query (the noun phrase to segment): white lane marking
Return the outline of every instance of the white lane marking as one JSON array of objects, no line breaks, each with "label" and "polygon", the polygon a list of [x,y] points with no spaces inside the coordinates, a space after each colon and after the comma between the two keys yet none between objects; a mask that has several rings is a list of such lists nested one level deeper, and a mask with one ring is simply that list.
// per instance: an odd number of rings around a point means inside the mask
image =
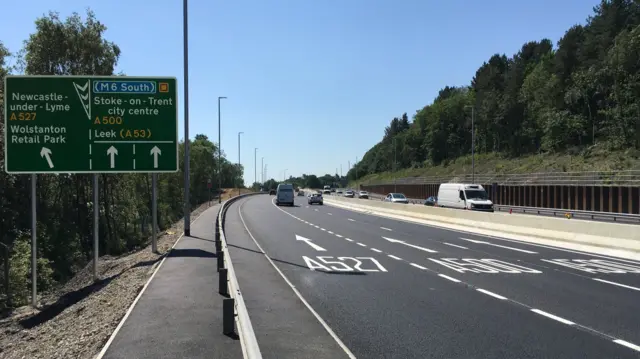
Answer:
[{"label": "white lane marking", "polygon": [[332,213],[327,213],[328,215],[332,215]]},{"label": "white lane marking", "polygon": [[483,293],[493,297],[498,298],[496,299],[506,300],[507,298],[503,296],[497,294],[480,288],[476,288],[476,290]]},{"label": "white lane marking", "polygon": [[362,243],[358,242],[357,243],[357,244],[363,247],[366,247],[366,245]]},{"label": "white lane marking", "polygon": [[318,211],[318,209],[314,209],[314,211]]},{"label": "white lane marking", "polygon": [[[245,222],[239,207],[239,215],[245,229],[254,242],[258,248],[264,255],[268,261],[280,275],[293,291],[301,301],[316,318],[330,335],[331,335],[338,345],[340,346],[350,359],[356,359],[356,357],[322,318],[311,306],[305,299],[302,295],[295,287],[290,281],[276,265],[270,257],[262,248],[257,241],[249,229]],[[287,212],[283,210],[283,212]]]},{"label": "white lane marking", "polygon": [[414,263],[410,263],[410,265],[423,270],[426,270],[427,268],[420,265]]},{"label": "white lane marking", "polygon": [[606,259],[622,261],[635,264],[640,264],[640,260],[631,259],[624,257],[613,255],[598,254],[598,251],[591,251],[571,249],[563,247],[559,247],[545,244],[530,242],[520,239],[505,238],[494,235],[478,233],[467,230],[458,229],[432,223],[426,224],[421,219],[400,218],[391,215],[385,214],[374,213],[370,210],[360,210],[337,205],[333,205],[346,211],[355,212],[359,214],[375,217],[387,219],[394,221],[407,223],[424,227],[435,228],[447,231],[468,235],[472,235],[484,237],[517,244],[526,245],[566,252],[592,256]]},{"label": "white lane marking", "polygon": [[451,281],[453,282],[460,283],[460,280],[454,278],[443,274],[438,274],[438,276],[439,276],[446,279]]},{"label": "white lane marking", "polygon": [[308,204],[306,207],[305,205],[305,208],[309,208]]},{"label": "white lane marking", "polygon": [[334,234],[334,232],[330,231],[326,231],[330,234]]},{"label": "white lane marking", "polygon": [[371,250],[376,252],[381,253],[382,251],[375,248],[371,248]]},{"label": "white lane marking", "polygon": [[340,238],[344,237],[343,236],[339,234],[336,234],[334,235]]},{"label": "white lane marking", "polygon": [[320,227],[316,225],[313,225],[314,227],[319,229]]},{"label": "white lane marking", "polygon": [[396,260],[401,260],[403,259],[394,255],[388,254],[389,257]]},{"label": "white lane marking", "polygon": [[380,229],[387,230],[388,231],[392,231],[392,229],[385,227],[380,227]]},{"label": "white lane marking", "polygon": [[476,240],[465,238],[460,237],[460,239],[474,243],[479,244],[484,244],[493,246],[512,250],[530,254],[537,254],[537,252],[525,250],[517,248],[511,247],[495,244],[489,242]]},{"label": "white lane marking", "polygon": [[466,247],[458,245],[445,242],[443,242],[443,244],[448,245],[450,246],[459,248],[464,249],[469,249]]},{"label": "white lane marking", "polygon": [[640,346],[634,344],[620,339],[617,339],[613,341],[618,344],[640,352]]},{"label": "white lane marking", "polygon": [[[115,338],[130,315],[136,305],[159,270],[162,266],[168,256],[170,251],[165,254],[165,255],[142,288],[114,330],[106,343],[102,349],[98,354],[95,359],[101,359],[106,353]],[[178,243],[184,236],[184,231],[172,246],[171,249],[174,249]],[[208,210],[204,210],[190,223],[193,224]]]},{"label": "white lane marking", "polygon": [[635,287],[623,284],[605,280],[597,278],[591,278],[596,281],[597,281],[614,285],[622,287],[633,290],[640,291],[640,288]]},{"label": "white lane marking", "polygon": [[406,241],[397,240],[392,238],[386,237],[383,236],[382,238],[392,243],[398,243],[423,251],[430,253],[437,253],[437,251],[422,247],[408,243],[404,242]]},{"label": "white lane marking", "polygon": [[323,231],[326,231],[326,229],[324,228],[319,228]]},{"label": "white lane marking", "polygon": [[531,311],[536,313],[547,317],[560,322],[564,324],[571,325],[575,325],[575,323],[568,320],[554,315],[543,311],[538,309],[531,309]]},{"label": "white lane marking", "polygon": [[353,242],[353,240],[349,238],[345,238],[345,240],[352,242]]},{"label": "white lane marking", "polygon": [[327,250],[318,245],[311,242],[311,239],[306,238],[298,235],[296,233],[296,240],[305,242],[314,249],[318,251],[325,251]]},{"label": "white lane marking", "polygon": [[355,222],[356,221],[350,218],[347,218],[348,222],[349,221]]}]

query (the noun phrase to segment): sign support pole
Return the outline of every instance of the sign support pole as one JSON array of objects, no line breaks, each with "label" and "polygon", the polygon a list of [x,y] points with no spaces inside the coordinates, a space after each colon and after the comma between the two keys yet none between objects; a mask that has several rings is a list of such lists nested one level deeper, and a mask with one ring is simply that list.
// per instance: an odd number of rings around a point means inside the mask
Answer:
[{"label": "sign support pole", "polygon": [[31,234],[32,274],[32,305],[35,309],[37,306],[37,241],[36,228],[37,224],[36,209],[36,187],[37,175],[32,173],[31,178]]},{"label": "sign support pole", "polygon": [[99,246],[99,214],[100,210],[99,201],[99,185],[98,174],[93,174],[93,208],[94,212],[93,225],[93,256],[94,254],[93,263],[93,276],[94,282],[98,280],[98,268]]},{"label": "sign support pole", "polygon": [[152,252],[157,254],[157,174],[152,172],[152,221],[153,225],[152,234]]}]

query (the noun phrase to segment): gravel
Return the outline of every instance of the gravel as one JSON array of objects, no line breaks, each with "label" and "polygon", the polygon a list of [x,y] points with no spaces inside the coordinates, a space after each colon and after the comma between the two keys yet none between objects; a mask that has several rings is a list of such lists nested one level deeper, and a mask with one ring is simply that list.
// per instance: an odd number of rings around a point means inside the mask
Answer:
[{"label": "gravel", "polygon": [[[56,293],[46,295],[40,302],[39,309],[24,307],[16,309],[11,316],[0,320],[0,357],[4,359],[16,359],[93,358],[100,351],[127,310],[163,257],[170,249],[183,232],[183,220],[158,235],[158,254],[152,253],[149,246],[139,251],[116,257],[104,256],[99,259],[98,272],[101,280],[94,284],[92,274],[92,263],[90,263]],[[207,203],[192,211],[192,220],[209,207]]]}]

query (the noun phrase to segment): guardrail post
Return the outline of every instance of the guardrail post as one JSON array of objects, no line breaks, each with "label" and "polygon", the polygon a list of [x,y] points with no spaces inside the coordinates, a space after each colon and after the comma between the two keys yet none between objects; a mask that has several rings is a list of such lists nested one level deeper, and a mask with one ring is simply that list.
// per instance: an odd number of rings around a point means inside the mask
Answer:
[{"label": "guardrail post", "polygon": [[221,239],[220,230],[218,226],[216,226],[215,231],[215,242],[216,254],[219,254],[221,251]]},{"label": "guardrail post", "polygon": [[219,271],[219,294],[227,296],[229,294],[228,289],[228,272],[226,268],[221,268]]},{"label": "guardrail post", "polygon": [[221,251],[217,253],[217,269],[219,273],[220,271],[220,270],[224,268],[224,251]]},{"label": "guardrail post", "polygon": [[228,335],[235,333],[235,303],[233,298],[224,298],[223,301],[223,334]]}]

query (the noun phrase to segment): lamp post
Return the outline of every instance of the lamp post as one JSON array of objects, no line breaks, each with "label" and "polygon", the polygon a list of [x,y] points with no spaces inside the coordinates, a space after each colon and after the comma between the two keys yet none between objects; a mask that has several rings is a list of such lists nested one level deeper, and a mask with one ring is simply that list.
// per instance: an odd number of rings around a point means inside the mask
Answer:
[{"label": "lamp post", "polygon": [[218,171],[219,189],[218,187],[219,196],[218,194],[219,199],[219,203],[221,203],[222,178],[221,165],[221,113],[220,104],[222,99],[227,99],[227,97],[221,96],[219,96],[218,99]]},{"label": "lamp post", "polygon": [[257,153],[258,147],[254,148],[254,183],[257,183]]},{"label": "lamp post", "polygon": [[[240,169],[241,163],[241,135],[245,133],[243,132],[238,132],[238,169]],[[238,183],[238,195],[239,197],[241,193],[240,192],[240,183]]]},{"label": "lamp post", "polygon": [[468,106],[465,106],[465,109],[470,107],[472,111],[472,120],[471,118],[472,127],[471,131],[472,133],[472,142],[471,146],[472,156],[472,183],[476,184],[475,183],[475,138],[474,119],[475,115],[474,106],[470,105],[466,105]]}]

